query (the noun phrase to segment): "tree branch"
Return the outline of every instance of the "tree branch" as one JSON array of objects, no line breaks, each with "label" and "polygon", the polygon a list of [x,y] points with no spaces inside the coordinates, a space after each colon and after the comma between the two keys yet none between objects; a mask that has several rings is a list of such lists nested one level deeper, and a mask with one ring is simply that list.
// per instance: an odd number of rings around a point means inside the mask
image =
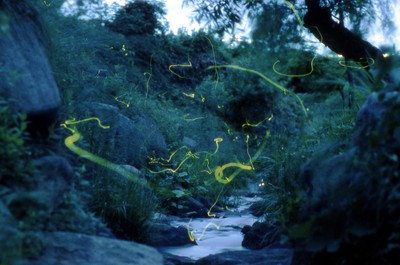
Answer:
[{"label": "tree branch", "polygon": [[354,33],[342,25],[333,20],[331,12],[329,8],[321,7],[320,0],[306,0],[307,12],[304,18],[304,26],[310,30],[312,34],[335,53],[343,55],[346,59],[350,59],[362,63],[368,64],[368,59],[371,58],[375,60],[383,57],[382,52],[377,48]]}]

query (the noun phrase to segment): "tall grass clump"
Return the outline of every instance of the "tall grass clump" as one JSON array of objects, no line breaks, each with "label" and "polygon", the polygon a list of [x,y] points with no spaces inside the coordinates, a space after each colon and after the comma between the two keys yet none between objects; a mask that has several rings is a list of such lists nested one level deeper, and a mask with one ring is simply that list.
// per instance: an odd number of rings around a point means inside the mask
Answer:
[{"label": "tall grass clump", "polygon": [[133,240],[141,242],[145,241],[151,226],[150,220],[152,219],[154,211],[157,209],[157,201],[152,191],[149,187],[138,184],[128,180],[117,174],[96,166],[93,177],[94,177],[92,188],[90,192],[91,196],[89,203],[89,207],[113,232],[118,238]]}]

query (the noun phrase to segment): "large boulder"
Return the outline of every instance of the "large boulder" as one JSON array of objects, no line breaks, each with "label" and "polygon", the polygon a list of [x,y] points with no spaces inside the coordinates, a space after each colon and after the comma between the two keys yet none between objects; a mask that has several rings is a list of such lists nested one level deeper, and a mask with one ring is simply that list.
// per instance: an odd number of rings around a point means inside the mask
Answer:
[{"label": "large boulder", "polygon": [[400,143],[400,94],[396,92],[380,92],[371,94],[358,113],[352,141],[347,150],[338,151],[333,148],[324,155],[319,154],[304,166],[298,179],[309,180],[310,188],[305,192],[304,203],[298,217],[297,224],[289,228],[289,235],[297,244],[301,241],[306,250],[312,253],[312,264],[397,264],[400,260],[400,246],[394,242],[399,242],[400,235],[392,232],[400,230],[399,214],[400,210],[400,183],[399,179],[400,171],[399,163]]},{"label": "large boulder", "polygon": [[35,167],[36,173],[33,178],[35,182],[28,184],[32,187],[29,191],[25,190],[19,190],[15,192],[14,196],[10,196],[8,200],[8,206],[11,212],[17,219],[26,223],[31,222],[43,226],[48,222],[48,217],[56,211],[64,200],[64,196],[72,187],[73,169],[66,159],[59,156],[45,156],[32,161]]},{"label": "large boulder", "polygon": [[163,256],[155,249],[138,243],[102,237],[85,235],[81,234],[65,232],[54,232],[48,234],[47,242],[43,256],[36,260],[29,260],[25,264],[36,265],[91,265],[95,264],[108,265],[159,265],[163,265]]},{"label": "large boulder", "polygon": [[75,118],[78,120],[90,117],[96,117],[100,119],[103,125],[109,126],[109,129],[104,129],[98,126],[95,121],[78,124],[77,128],[89,145],[92,152],[101,157],[115,163],[130,165],[140,168],[145,164],[148,155],[152,152],[158,156],[164,156],[167,152],[167,147],[165,139],[156,123],[149,118],[139,113],[130,118],[120,113],[119,109],[114,106],[102,103],[92,102],[81,102],[75,106],[76,112]]},{"label": "large boulder", "polygon": [[45,127],[52,122],[61,103],[59,91],[53,76],[43,43],[40,25],[37,17],[33,9],[23,2],[9,1],[3,1],[2,4],[4,9],[1,13],[2,21],[0,36],[0,80],[2,80],[0,86],[0,96],[13,101],[13,105],[16,110],[27,114],[34,123],[33,126]]},{"label": "large boulder", "polygon": [[395,91],[391,92],[381,93],[372,93],[368,98],[359,111],[357,115],[356,124],[356,128],[354,134],[354,144],[364,151],[377,148],[400,149],[400,114],[398,110],[400,103],[400,97],[399,92]]}]

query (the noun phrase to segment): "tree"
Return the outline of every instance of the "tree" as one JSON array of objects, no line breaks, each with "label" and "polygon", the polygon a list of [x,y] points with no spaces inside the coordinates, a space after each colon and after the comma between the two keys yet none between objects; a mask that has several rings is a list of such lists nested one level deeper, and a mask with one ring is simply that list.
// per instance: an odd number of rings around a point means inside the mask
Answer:
[{"label": "tree", "polygon": [[[346,13],[350,16],[352,13],[359,20],[360,13],[363,8],[370,9],[372,2],[367,0],[362,2],[358,1],[349,1],[339,0],[329,1],[331,5],[322,5],[320,0],[306,0],[305,3],[307,8],[307,12],[304,17],[304,26],[308,28],[312,34],[333,51],[338,54],[342,55],[347,59],[349,59],[363,63],[368,63],[368,58],[376,59],[383,56],[380,50],[368,42],[362,39],[358,34],[354,33],[345,27],[344,22]],[[355,7],[357,2],[360,6],[359,10]],[[338,15],[338,19],[334,20],[336,14]]]},{"label": "tree", "polygon": [[[368,58],[379,59],[383,59],[382,54],[379,49],[363,39],[360,35],[366,15],[369,22],[374,21],[379,15],[385,26],[389,28],[394,24],[389,20],[390,12],[389,8],[382,8],[390,6],[392,0],[377,1],[371,0],[357,0],[353,1],[343,0],[311,0],[299,1],[293,0],[292,2],[284,1],[284,3],[292,7],[292,9],[299,13],[299,17],[303,15],[304,26],[321,42],[337,54],[343,55],[346,59],[350,59],[359,62],[366,62]],[[243,18],[246,10],[253,17],[257,17],[265,10],[276,4],[276,1],[250,0],[220,0],[216,1],[212,0],[184,0],[185,5],[191,3],[194,7],[198,15],[197,19],[204,19],[212,23],[218,32],[227,31],[233,31],[235,27]],[[286,23],[291,20],[290,16],[279,18]],[[353,27],[351,31],[348,27],[349,25]],[[298,19],[295,15],[292,19]],[[346,21],[350,21],[347,26]],[[258,25],[259,28],[264,25]],[[377,7],[381,7],[378,11]]]},{"label": "tree", "polygon": [[162,4],[160,3],[150,3],[147,1],[142,1],[140,0],[129,3],[118,11],[113,21],[108,24],[109,28],[114,31],[122,34],[126,36],[141,35],[153,35],[159,30],[163,30],[164,28],[161,22],[162,19],[166,13]]}]

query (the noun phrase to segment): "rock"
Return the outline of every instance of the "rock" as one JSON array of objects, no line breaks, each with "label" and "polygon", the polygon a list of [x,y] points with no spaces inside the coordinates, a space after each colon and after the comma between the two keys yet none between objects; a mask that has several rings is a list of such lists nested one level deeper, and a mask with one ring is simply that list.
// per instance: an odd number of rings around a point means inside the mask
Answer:
[{"label": "rock", "polygon": [[158,156],[163,156],[167,151],[167,147],[163,136],[154,122],[147,118],[143,117],[135,121],[120,113],[119,109],[113,106],[101,103],[91,102],[85,102],[76,107],[76,119],[82,119],[90,117],[98,117],[101,121],[103,125],[110,126],[108,129],[101,128],[93,121],[81,124],[77,128],[89,143],[93,143],[91,146],[90,151],[114,163],[131,165],[139,168],[143,166],[150,152],[154,152]]},{"label": "rock", "polygon": [[54,232],[48,234],[44,255],[36,260],[29,260],[25,264],[36,265],[92,265],[96,264],[107,265],[151,265],[159,265],[163,264],[163,259],[161,254],[155,249],[138,243],[101,237],[65,232]]},{"label": "rock", "polygon": [[[29,190],[26,186],[23,188],[15,189],[13,193],[5,196],[5,200],[13,216],[22,226],[25,232],[28,230],[36,231],[43,230],[58,230],[91,233],[95,234],[98,233],[109,235],[111,234],[100,221],[94,218],[93,214],[86,211],[86,206],[82,199],[78,201],[76,193],[72,193],[74,174],[72,167],[67,160],[59,156],[53,155],[38,158],[32,161],[34,168],[34,175],[30,176],[33,182],[29,184]],[[28,241],[31,241],[37,237],[30,234]]]},{"label": "rock", "polygon": [[251,249],[255,250],[264,248],[271,245],[277,241],[277,237],[276,226],[271,225],[267,223],[263,223],[256,221],[250,229],[248,226],[243,227],[242,233],[244,233],[244,237],[242,242],[242,246]]},{"label": "rock", "polygon": [[122,165],[122,167],[123,167],[130,172],[135,175],[140,175],[142,174],[140,170],[133,166],[129,165]]},{"label": "rock", "polygon": [[44,229],[48,221],[52,208],[52,203],[47,198],[43,197],[43,193],[39,191],[32,191],[28,192],[24,191],[18,191],[13,194],[8,203],[8,207],[14,218],[18,220],[21,224],[22,222],[25,229]]},{"label": "rock", "polygon": [[375,66],[371,67],[370,72],[373,77],[375,81],[376,90],[381,89],[389,90],[391,89],[396,90],[400,85],[400,66],[399,64],[400,60],[400,56],[394,51],[394,47],[391,49],[387,49],[387,46],[382,48],[386,51],[382,51],[390,56],[388,56],[377,60]]},{"label": "rock", "polygon": [[164,259],[164,265],[194,265],[196,261],[189,258],[181,256],[178,256],[167,253],[163,253]]},{"label": "rock", "polygon": [[160,247],[158,246],[180,246],[190,244],[196,244],[196,242],[190,240],[188,233],[187,228],[181,226],[179,227],[175,227],[169,224],[159,223],[155,223],[157,224],[152,224],[152,228],[146,242],[148,245]]},{"label": "rock", "polygon": [[[173,214],[183,217],[195,218],[196,217],[208,217],[208,211],[210,208],[212,204],[211,204],[204,198],[195,198],[186,195],[181,198],[180,199],[179,203],[179,207],[175,209],[174,210]],[[213,207],[213,212],[215,212],[214,209]]]},{"label": "rock", "polygon": [[0,199],[0,225],[1,229],[0,234],[0,264],[13,264],[12,262],[19,258],[21,254],[20,252],[22,247],[22,234],[17,228],[18,223],[13,219],[11,214],[7,207],[3,203]]},{"label": "rock", "polygon": [[265,214],[265,209],[264,204],[266,204],[262,201],[260,201],[253,203],[248,209],[251,214],[257,217],[260,217]]},{"label": "rock", "polygon": [[38,184],[37,190],[42,193],[42,197],[47,200],[51,210],[57,209],[63,198],[63,194],[71,189],[74,175],[73,168],[65,158],[58,156],[46,156],[37,159],[33,161],[35,168],[40,171],[40,176],[41,178]]},{"label": "rock", "polygon": [[200,217],[209,217],[208,213],[211,208],[211,214],[216,214],[219,218],[221,215],[217,214],[222,212],[222,208],[216,205],[212,207],[213,203],[205,198],[201,196],[195,198],[190,196],[184,195],[186,196],[181,197],[179,203],[179,207],[173,209],[173,214],[182,217],[187,217],[191,218]]},{"label": "rock", "polygon": [[143,140],[149,151],[152,151],[159,156],[164,156],[168,153],[168,149],[163,135],[161,131],[155,121],[141,114],[136,114],[138,115],[128,116],[145,136]]},{"label": "rock", "polygon": [[394,90],[393,92],[381,93],[373,93],[370,95],[357,114],[356,121],[356,126],[353,139],[355,144],[361,149],[365,150],[369,147],[375,148],[377,146],[385,146],[393,148],[400,148],[400,118],[397,109],[400,104],[400,94]]},{"label": "rock", "polygon": [[196,261],[195,265],[267,265],[290,265],[292,261],[293,252],[289,249],[281,248],[266,248],[256,251],[238,251],[226,252],[208,256],[200,259]]},{"label": "rock", "polygon": [[184,196],[181,201],[182,205],[186,206],[188,210],[186,211],[189,212],[194,212],[198,213],[198,216],[201,217],[206,217],[207,209],[207,205],[206,207],[203,203],[196,199],[190,196]]},{"label": "rock", "polygon": [[358,113],[352,141],[346,149],[339,152],[339,148],[334,147],[324,155],[315,154],[313,159],[303,166],[299,179],[308,179],[309,186],[301,196],[304,202],[297,218],[300,222],[288,228],[290,238],[295,242],[301,242],[305,250],[311,253],[312,264],[321,264],[321,261],[330,260],[330,264],[397,264],[400,259],[399,246],[390,251],[386,249],[393,241],[391,232],[400,230],[400,222],[398,216],[400,201],[399,163],[400,141],[400,94],[396,92],[380,92],[371,94]]},{"label": "rock", "polygon": [[[121,167],[125,169],[130,173],[132,173],[132,175],[136,176],[140,183],[144,185],[146,185],[148,184],[147,180],[145,176],[140,170],[133,166],[129,165],[120,165]],[[126,182],[126,184],[129,180],[125,177],[121,175],[119,176],[121,181]]]},{"label": "rock", "polygon": [[184,138],[183,136],[182,144],[189,147],[190,148],[195,149],[198,145],[198,143],[193,139],[185,136]]},{"label": "rock", "polygon": [[251,232],[252,226],[248,225],[246,225],[241,229],[241,233],[244,234],[248,233],[250,230]]},{"label": "rock", "polygon": [[8,18],[7,32],[0,34],[0,59],[1,63],[0,78],[2,81],[0,87],[0,96],[4,97],[9,100],[13,100],[15,110],[25,113],[31,118],[32,126],[41,128],[42,129],[54,121],[55,115],[61,104],[61,101],[58,88],[54,79],[42,40],[41,30],[38,19],[33,9],[25,3],[16,3],[14,4],[5,4],[5,14]]}]

